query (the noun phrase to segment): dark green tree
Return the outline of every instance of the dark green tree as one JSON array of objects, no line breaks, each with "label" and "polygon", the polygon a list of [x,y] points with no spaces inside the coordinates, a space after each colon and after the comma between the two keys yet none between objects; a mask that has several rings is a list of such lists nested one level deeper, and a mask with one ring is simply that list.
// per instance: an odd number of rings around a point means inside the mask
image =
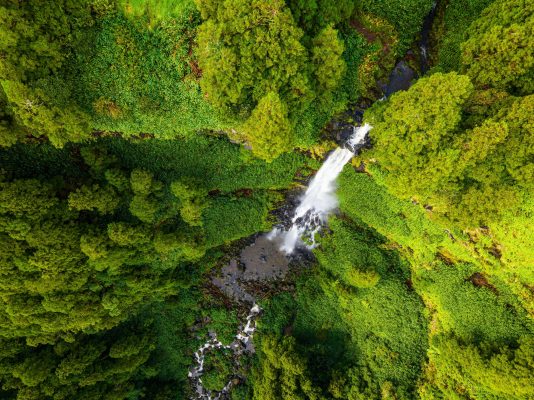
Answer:
[{"label": "dark green tree", "polygon": [[46,345],[35,348],[25,347],[20,340],[0,340],[2,347],[10,348],[10,351],[0,354],[0,379],[6,392],[16,394],[11,398],[33,400],[104,399],[109,400],[121,400],[139,396],[140,388],[136,381],[153,377],[158,371],[146,363],[154,349],[154,338],[148,327],[137,323],[129,323],[118,328],[108,331],[104,334],[88,335],[77,335],[73,342],[60,341],[54,345]]},{"label": "dark green tree", "polygon": [[351,17],[355,7],[355,1],[351,0],[342,0],[338,1],[332,0],[285,0],[290,8],[294,18],[305,31],[312,34],[317,32],[321,29],[331,24],[336,25],[343,21],[347,20]]},{"label": "dark green tree", "polygon": [[[59,178],[52,184],[33,179],[21,179],[0,182],[0,256],[3,280],[0,286],[0,336],[8,338],[25,338],[29,344],[54,343],[61,339],[69,340],[79,332],[92,333],[112,328],[132,315],[142,304],[173,294],[177,287],[170,275],[180,261],[197,259],[203,255],[202,236],[198,232],[171,221],[179,212],[179,205],[172,201],[164,201],[153,193],[163,190],[161,184],[144,170],[133,170],[130,184],[120,192],[101,181],[97,184],[90,180],[77,189],[66,186]],[[139,221],[123,213],[129,208],[136,210],[132,205],[138,198],[154,202],[155,211]],[[113,178],[126,176],[114,169]],[[123,199],[119,210],[119,192]],[[171,224],[165,224],[170,217]]]}]

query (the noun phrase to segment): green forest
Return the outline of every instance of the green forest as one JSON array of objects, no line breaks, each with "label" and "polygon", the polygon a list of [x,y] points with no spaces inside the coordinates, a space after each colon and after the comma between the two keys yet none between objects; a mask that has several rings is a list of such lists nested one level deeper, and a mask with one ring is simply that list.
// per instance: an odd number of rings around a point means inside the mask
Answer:
[{"label": "green forest", "polygon": [[[0,0],[0,400],[153,400],[210,399],[245,400],[534,400],[534,2],[525,0],[170,0]],[[254,328],[253,349],[236,358],[226,347],[207,351],[201,380],[206,393],[199,394],[190,374],[198,350],[212,335],[228,346],[247,320],[251,305],[235,299],[214,283],[257,239],[279,225],[333,149],[342,144],[340,129],[365,123],[372,125],[367,144],[345,166],[337,180],[338,207],[316,235],[316,247],[283,257],[290,266],[284,276],[243,283],[261,309]],[[396,90],[391,89],[399,67],[412,73]]]}]

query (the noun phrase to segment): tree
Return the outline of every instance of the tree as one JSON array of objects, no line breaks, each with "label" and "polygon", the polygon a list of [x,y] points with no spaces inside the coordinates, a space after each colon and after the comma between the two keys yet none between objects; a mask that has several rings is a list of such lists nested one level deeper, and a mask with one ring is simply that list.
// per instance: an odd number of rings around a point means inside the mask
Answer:
[{"label": "tree", "polygon": [[534,133],[529,115],[534,111],[534,96],[515,98],[494,89],[474,92],[468,77],[452,73],[444,75],[439,73],[420,80],[410,90],[392,96],[389,102],[375,105],[366,115],[374,127],[370,134],[375,145],[374,149],[365,155],[368,160],[377,161],[385,175],[381,178],[390,191],[402,198],[412,198],[424,204],[431,205],[434,212],[439,213],[464,228],[473,228],[498,222],[512,210],[519,212],[526,206],[524,194],[532,188],[532,161]]},{"label": "tree", "polygon": [[191,184],[187,184],[179,181],[176,181],[171,184],[171,191],[180,201],[180,215],[185,222],[192,226],[202,226],[202,212],[208,205],[207,200],[206,202],[207,191],[201,189]]},{"label": "tree", "polygon": [[[77,190],[58,178],[47,184],[35,179],[17,179],[10,181],[0,181],[0,265],[3,278],[0,287],[0,336],[7,338],[25,338],[30,345],[70,340],[79,332],[92,333],[112,328],[132,315],[146,302],[163,298],[175,292],[178,284],[170,276],[180,261],[197,259],[204,254],[197,231],[188,230],[174,224],[165,224],[165,219],[176,215],[179,209],[173,201],[156,201],[155,193],[164,189],[147,171],[138,170],[131,174],[137,194],[129,186],[120,193],[123,202],[130,202],[130,208],[135,210],[135,198],[156,202],[150,219],[135,223],[125,207],[118,209],[119,193],[103,180],[106,171],[100,170],[100,180],[95,170]],[[171,235],[174,239],[173,246],[161,247],[161,235]],[[114,167],[112,176],[128,176]]]},{"label": "tree", "polygon": [[344,49],[343,42],[339,39],[337,31],[330,25],[320,32],[313,40],[312,56],[311,60],[314,66],[314,72],[317,84],[317,93],[321,93],[319,100],[325,104],[330,104],[332,100],[332,93],[339,85],[345,73],[346,65],[342,56]]},{"label": "tree", "polygon": [[199,27],[198,40],[198,49],[199,63],[203,72],[201,86],[209,101],[218,107],[237,114],[250,112],[261,99],[271,92],[277,93],[292,107],[301,107],[309,102],[312,94],[306,70],[307,55],[306,50],[300,42],[303,33],[294,23],[291,13],[282,0],[267,1],[257,0],[232,0],[214,3],[209,1],[197,0],[197,5],[206,21]]},{"label": "tree", "polygon": [[355,2],[351,0],[343,0],[339,1],[331,0],[285,0],[290,8],[294,18],[307,32],[314,33],[329,25],[336,25],[345,20],[350,19],[355,7]]},{"label": "tree", "polygon": [[86,210],[92,211],[95,210],[102,214],[111,214],[117,207],[119,205],[120,199],[114,189],[109,185],[102,187],[97,184],[90,186],[85,185],[70,193],[68,201],[69,207],[79,211]]},{"label": "tree", "polygon": [[109,331],[104,334],[88,335],[78,335],[73,342],[61,341],[53,345],[40,346],[36,348],[23,347],[18,340],[9,341],[1,340],[2,346],[10,346],[13,350],[8,353],[0,355],[0,377],[5,391],[14,391],[19,399],[37,400],[48,399],[52,400],[83,399],[94,399],[119,400],[131,398],[139,394],[135,384],[136,380],[153,376],[157,372],[146,363],[155,346],[151,343],[155,340],[149,330],[150,325],[145,326],[134,322]]},{"label": "tree", "polygon": [[280,98],[275,92],[271,92],[263,98],[244,125],[243,130],[247,139],[250,144],[255,155],[269,162],[275,159],[282,153],[289,150],[292,144],[292,136],[291,125],[288,116],[287,106],[282,102]]},{"label": "tree", "polygon": [[422,201],[427,201],[430,196],[450,182],[455,173],[455,163],[460,151],[451,146],[462,117],[462,108],[473,91],[473,86],[467,77],[454,73],[444,74],[438,73],[426,78],[422,78],[407,91],[394,94],[388,103],[379,103],[366,115],[373,128],[370,134],[374,144],[374,149],[368,153],[367,157],[376,159],[387,173],[386,179],[391,190],[402,197],[415,197]]},{"label": "tree", "polygon": [[460,399],[477,398],[489,398],[517,400],[531,398],[534,394],[534,389],[530,383],[534,366],[534,340],[530,337],[522,337],[516,346],[503,346],[497,349],[493,343],[483,343],[479,345],[463,344],[453,337],[438,337],[433,340],[429,370],[429,384],[424,385],[419,389],[422,399],[428,399],[435,398],[436,392],[441,397]]},{"label": "tree", "polygon": [[3,131],[1,144],[9,145],[27,135],[38,137],[45,136],[56,146],[60,147],[69,141],[81,141],[89,136],[88,116],[72,103],[59,103],[55,98],[56,94],[49,92],[50,82],[55,79],[61,79],[60,70],[65,59],[81,36],[83,30],[92,24],[89,1],[72,2],[68,0],[54,2],[27,1],[23,2],[9,1],[0,6],[0,90],[3,99],[0,103],[4,108],[3,115],[7,114],[11,128]]},{"label": "tree", "polygon": [[285,337],[280,339],[270,336],[264,336],[261,341],[261,345],[259,357],[260,362],[258,368],[254,373],[258,380],[254,386],[253,400],[264,400],[287,399],[304,400],[318,400],[323,398],[318,388],[314,387],[308,374],[305,359],[299,356],[295,349],[296,343],[294,337]]},{"label": "tree", "polygon": [[161,208],[158,203],[158,199],[161,195],[162,183],[153,180],[153,176],[150,172],[139,169],[135,169],[131,172],[130,181],[131,188],[134,193],[134,196],[130,203],[129,209],[131,213],[145,223],[153,223],[156,219],[157,214]]},{"label": "tree", "polygon": [[462,69],[473,81],[476,85],[481,87],[487,85],[497,88],[505,89],[522,94],[531,94],[534,89],[534,47],[531,40],[534,27],[534,5],[530,2],[526,2],[522,0],[497,0],[485,9],[479,19],[472,24],[468,31],[468,39],[462,45]]},{"label": "tree", "polygon": [[[255,154],[267,160],[272,160],[283,152],[297,145],[304,147],[312,145],[320,130],[335,112],[340,110],[346,101],[344,96],[333,96],[333,92],[338,88],[346,72],[345,62],[342,58],[344,47],[333,26],[336,22],[349,17],[354,5],[351,1],[334,2],[327,0],[308,2],[249,0],[231,0],[219,2],[207,0],[196,0],[197,5],[205,21],[199,29],[197,54],[202,72],[201,86],[206,98],[231,121],[238,126],[245,122],[244,133]],[[278,108],[278,101],[283,104],[272,127],[265,129],[255,120],[269,114],[268,108]],[[237,133],[231,132],[231,138],[242,139]],[[297,22],[309,30],[305,32],[298,27]],[[273,127],[281,129],[279,134],[273,134]],[[296,22],[292,12],[298,14]],[[260,149],[264,145],[268,150]]]}]

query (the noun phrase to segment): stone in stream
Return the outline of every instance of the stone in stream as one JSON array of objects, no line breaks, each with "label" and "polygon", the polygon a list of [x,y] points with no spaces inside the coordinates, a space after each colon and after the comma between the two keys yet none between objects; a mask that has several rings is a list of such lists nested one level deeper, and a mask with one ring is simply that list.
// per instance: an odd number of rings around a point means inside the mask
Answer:
[{"label": "stone in stream", "polygon": [[396,64],[396,65],[389,77],[389,81],[383,90],[386,97],[388,97],[392,94],[398,91],[405,90],[409,89],[413,82],[416,77],[416,74],[410,66],[403,60],[402,60]]}]

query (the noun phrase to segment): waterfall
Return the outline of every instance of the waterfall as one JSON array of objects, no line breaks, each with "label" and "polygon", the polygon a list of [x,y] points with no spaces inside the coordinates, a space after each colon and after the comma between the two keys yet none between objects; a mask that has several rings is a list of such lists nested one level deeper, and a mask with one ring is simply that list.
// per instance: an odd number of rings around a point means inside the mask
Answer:
[{"label": "waterfall", "polygon": [[282,238],[281,250],[290,255],[302,240],[309,249],[315,247],[315,235],[326,221],[327,217],[338,205],[336,194],[336,180],[345,165],[363,145],[367,134],[372,128],[368,123],[360,127],[355,127],[352,135],[344,147],[340,147],[330,154],[309,185],[294,213],[291,226],[288,231],[278,227],[268,234],[268,238],[273,239],[277,237]]},{"label": "waterfall", "polygon": [[[276,228],[268,234],[267,238],[272,240],[278,238],[281,243],[280,250],[288,254],[292,253],[297,245],[304,241],[310,249],[315,246],[314,236],[326,221],[328,216],[338,205],[336,194],[336,180],[345,165],[364,144],[368,132],[373,128],[366,124],[360,127],[353,127],[353,133],[344,146],[338,148],[328,156],[326,160],[310,183],[294,213],[291,227],[287,230]],[[253,353],[252,340],[256,327],[256,321],[261,312],[261,308],[254,302],[244,324],[232,343],[225,345],[218,340],[215,332],[194,354],[195,364],[190,370],[188,375],[195,390],[195,398],[205,400],[220,400],[227,397],[234,383],[231,379],[220,393],[213,393],[203,387],[202,378],[206,353],[220,349],[227,349],[232,350],[234,357],[240,357],[243,353]]]}]

